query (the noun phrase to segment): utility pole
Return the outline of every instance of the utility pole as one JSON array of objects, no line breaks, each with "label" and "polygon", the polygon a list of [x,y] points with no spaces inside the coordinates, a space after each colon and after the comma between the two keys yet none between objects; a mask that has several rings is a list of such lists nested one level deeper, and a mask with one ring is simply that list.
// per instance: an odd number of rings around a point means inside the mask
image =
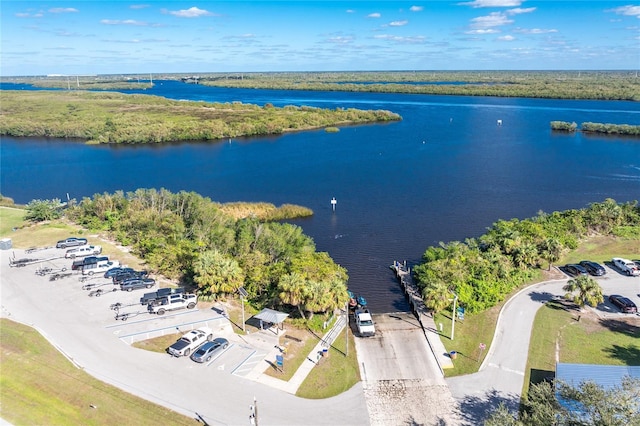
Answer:
[{"label": "utility pole", "polygon": [[346,355],[348,358],[349,350],[349,328],[350,326],[349,321],[349,317],[348,302],[346,302],[345,307],[346,328],[345,330],[346,340]]},{"label": "utility pole", "polygon": [[458,298],[457,294],[452,292],[454,296],[452,316],[452,321],[451,338],[452,342],[454,339],[455,319],[456,315],[456,303]]},{"label": "utility pole", "polygon": [[256,426],[258,426],[258,412],[257,401],[254,395],[254,401],[253,405],[250,406],[251,413],[249,417],[250,419],[250,424]]}]

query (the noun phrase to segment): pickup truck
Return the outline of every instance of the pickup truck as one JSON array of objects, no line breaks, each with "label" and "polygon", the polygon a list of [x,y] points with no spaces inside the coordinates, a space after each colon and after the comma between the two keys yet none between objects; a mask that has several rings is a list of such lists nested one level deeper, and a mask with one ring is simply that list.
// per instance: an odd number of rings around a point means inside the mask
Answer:
[{"label": "pickup truck", "polygon": [[176,357],[184,356],[188,356],[201,345],[207,341],[213,341],[213,335],[211,329],[203,327],[198,329],[190,331],[190,332],[184,335],[167,349],[169,354]]},{"label": "pickup truck", "polygon": [[360,336],[367,337],[375,335],[375,328],[370,311],[367,309],[356,309],[354,313],[354,317],[358,332]]},{"label": "pickup truck", "polygon": [[85,266],[97,264],[98,262],[109,261],[108,256],[89,256],[78,260],[74,260],[72,264],[72,270],[77,270],[82,271]]},{"label": "pickup truck", "polygon": [[195,294],[172,294],[155,300],[154,302],[147,305],[147,309],[149,313],[154,313],[158,315],[163,315],[166,311],[182,309],[186,308],[191,309],[195,308],[199,297]]},{"label": "pickup truck", "polygon": [[95,263],[87,264],[83,265],[82,270],[82,275],[93,275],[96,273],[102,273],[112,268],[119,267],[120,265],[119,261],[116,260],[112,261],[105,260],[107,261],[102,261]]},{"label": "pickup truck", "polygon": [[174,294],[181,294],[185,292],[184,287],[179,287],[177,288],[160,288],[155,292],[145,293],[140,299],[140,304],[143,305],[153,304],[157,299]]},{"label": "pickup truck", "polygon": [[635,263],[630,260],[622,258],[613,258],[612,261],[615,266],[622,272],[629,276],[640,276],[640,269]]}]

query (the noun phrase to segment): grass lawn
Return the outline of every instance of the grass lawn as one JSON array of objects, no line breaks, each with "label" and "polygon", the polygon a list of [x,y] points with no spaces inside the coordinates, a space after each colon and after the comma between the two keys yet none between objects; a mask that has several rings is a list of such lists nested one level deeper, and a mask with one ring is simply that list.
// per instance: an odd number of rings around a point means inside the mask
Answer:
[{"label": "grass lawn", "polygon": [[34,329],[6,319],[0,319],[0,343],[2,370],[0,381],[1,417],[15,425],[67,425],[72,424],[95,425],[112,425],[116,424],[139,425],[194,425],[199,423],[192,419],[132,395],[95,379],[74,366],[52,346]]},{"label": "grass lawn", "polygon": [[613,257],[620,257],[633,259],[637,259],[639,255],[638,250],[640,242],[636,239],[625,239],[608,236],[591,237],[589,240],[582,242],[578,248],[565,256],[557,264],[562,265],[569,263],[576,263],[582,260],[592,260],[601,263],[610,262]]},{"label": "grass lawn", "polygon": [[353,334],[349,332],[349,349],[347,355],[347,346],[345,333],[349,329],[345,328],[342,333],[338,336],[329,350],[329,356],[321,358],[319,364],[312,369],[310,373],[297,391],[296,395],[303,398],[313,399],[328,398],[337,395],[348,390],[361,380]]},{"label": "grass lawn", "polygon": [[4,238],[8,237],[12,237],[14,232],[13,229],[21,227],[24,223],[24,217],[27,212],[23,209],[14,208],[6,207],[0,207],[0,237]]},{"label": "grass lawn", "polygon": [[560,362],[614,365],[640,365],[640,321],[637,317],[623,316],[613,319],[601,319],[590,311],[580,312],[564,303],[554,301],[546,304],[539,310],[534,321],[525,376],[525,383],[523,393],[527,391],[530,383],[537,383],[554,375],[556,359]]}]

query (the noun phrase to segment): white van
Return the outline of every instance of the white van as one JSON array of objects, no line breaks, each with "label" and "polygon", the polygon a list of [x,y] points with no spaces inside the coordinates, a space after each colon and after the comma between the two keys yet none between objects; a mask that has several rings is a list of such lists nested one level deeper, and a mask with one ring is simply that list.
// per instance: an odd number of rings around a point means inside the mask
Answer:
[{"label": "white van", "polygon": [[67,250],[65,254],[65,258],[72,258],[81,257],[100,254],[102,250],[101,246],[85,245],[81,246]]}]

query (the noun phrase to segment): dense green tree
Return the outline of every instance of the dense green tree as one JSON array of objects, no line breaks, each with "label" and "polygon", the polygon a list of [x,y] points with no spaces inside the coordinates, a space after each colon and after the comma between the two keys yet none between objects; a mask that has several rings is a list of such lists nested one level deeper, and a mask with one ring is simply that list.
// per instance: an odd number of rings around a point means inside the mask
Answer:
[{"label": "dense green tree", "polygon": [[56,219],[60,218],[62,214],[62,205],[60,199],[46,200],[37,200],[33,200],[27,204],[26,209],[27,211],[24,219],[36,222],[38,222]]},{"label": "dense green tree", "polygon": [[209,250],[200,254],[196,259],[194,263],[194,280],[203,292],[215,296],[234,293],[243,285],[244,277],[244,273],[236,261],[215,250]]},{"label": "dense green tree", "polygon": [[607,388],[590,381],[583,382],[576,386],[558,382],[554,385],[547,382],[532,385],[529,389],[528,395],[522,400],[522,406],[519,415],[512,413],[503,405],[496,408],[489,416],[484,424],[488,426],[508,425],[513,426],[538,426],[542,425],[561,426],[640,426],[640,379],[626,376],[619,385]]}]

